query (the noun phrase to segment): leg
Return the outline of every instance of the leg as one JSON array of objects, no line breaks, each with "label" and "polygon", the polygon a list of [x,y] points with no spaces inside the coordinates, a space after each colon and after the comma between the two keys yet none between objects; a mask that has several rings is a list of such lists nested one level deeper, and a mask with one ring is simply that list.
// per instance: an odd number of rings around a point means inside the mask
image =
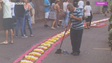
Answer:
[{"label": "leg", "polygon": [[45,12],[45,22],[44,26],[47,27],[48,27],[47,22],[49,14],[49,12]]},{"label": "leg", "polygon": [[45,24],[43,25],[47,25],[47,18],[45,18]]},{"label": "leg", "polygon": [[3,44],[7,44],[8,42],[8,36],[9,24],[9,19],[4,19],[3,24],[3,25],[5,32],[5,41],[1,43]]},{"label": "leg", "polygon": [[55,19],[52,23],[52,25],[51,29],[55,29],[54,26],[56,21]]},{"label": "leg", "polygon": [[23,22],[23,27],[24,35],[26,35],[26,21],[29,19],[27,18],[29,17],[25,16]]},{"label": "leg", "polygon": [[88,28],[90,28],[90,22],[88,22]]},{"label": "leg", "polygon": [[65,27],[67,27],[69,18],[69,12],[67,12],[67,14],[65,22]]},{"label": "leg", "polygon": [[13,31],[14,30],[10,29],[11,39],[11,43],[13,43]]},{"label": "leg", "polygon": [[17,18],[16,23],[16,36],[18,36],[19,24],[19,18]]},{"label": "leg", "polygon": [[5,33],[5,41],[4,42],[8,43],[8,30],[6,30]]},{"label": "leg", "polygon": [[32,17],[28,16],[28,22],[27,20],[30,32],[30,36],[33,36],[32,27],[31,22],[31,18]]},{"label": "leg", "polygon": [[13,33],[14,23],[13,25],[14,22],[11,18],[9,22],[9,27],[11,39],[10,42],[13,43]]},{"label": "leg", "polygon": [[56,22],[56,20],[54,20],[53,23],[52,27],[54,27],[54,26]]},{"label": "leg", "polygon": [[25,21],[24,20],[25,18],[24,17],[20,19],[21,31],[21,36],[24,36],[24,29]]},{"label": "leg", "polygon": [[12,28],[13,32],[13,36],[14,34],[14,29],[15,25],[14,27],[15,20],[14,16],[12,16],[13,26],[13,30]]},{"label": "leg", "polygon": [[61,25],[63,26],[61,27],[64,27],[65,19],[64,17]]},{"label": "leg", "polygon": [[75,47],[76,43],[76,39],[77,41],[76,36],[76,31],[72,29],[70,31],[70,35],[72,48],[73,53],[76,52],[76,45]]},{"label": "leg", "polygon": [[77,45],[76,49],[77,47],[76,52],[79,53],[80,53],[80,50],[82,38],[83,30],[78,30],[77,33],[77,43],[76,47]]},{"label": "leg", "polygon": [[57,15],[56,23],[56,27],[58,27],[59,17],[59,12]]},{"label": "leg", "polygon": [[107,16],[107,11],[105,11],[105,16]]},{"label": "leg", "polygon": [[88,23],[86,21],[86,27],[85,28],[89,27],[88,26]]},{"label": "leg", "polygon": [[89,28],[89,22],[87,22],[87,28]]}]

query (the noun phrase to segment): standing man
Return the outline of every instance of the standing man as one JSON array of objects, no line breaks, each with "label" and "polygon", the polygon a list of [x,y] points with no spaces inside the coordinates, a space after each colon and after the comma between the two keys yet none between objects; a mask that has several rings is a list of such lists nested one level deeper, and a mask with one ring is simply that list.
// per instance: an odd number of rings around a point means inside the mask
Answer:
[{"label": "standing man", "polygon": [[49,15],[49,8],[50,4],[49,0],[44,0],[44,4],[45,8],[44,7],[45,13],[45,22],[44,27],[48,27],[47,22]]},{"label": "standing man", "polygon": [[78,8],[83,12],[84,2],[81,0],[79,0],[78,4]]},{"label": "standing man", "polygon": [[[79,8],[74,7],[72,4],[68,4],[67,7],[70,12],[70,18],[67,29],[68,31],[71,26],[70,35],[72,47],[73,52],[71,54],[75,56],[79,55],[80,53],[80,49],[82,37],[83,31],[83,24],[82,17],[82,13],[79,9]],[[71,25],[72,22],[72,27]]]},{"label": "standing man", "polygon": [[8,0],[0,0],[0,3],[3,2],[3,25],[5,32],[5,41],[2,42],[2,44],[8,44],[8,35],[10,29],[11,37],[10,43],[13,43],[13,29],[12,31],[13,27],[13,24],[11,12],[11,2]]}]

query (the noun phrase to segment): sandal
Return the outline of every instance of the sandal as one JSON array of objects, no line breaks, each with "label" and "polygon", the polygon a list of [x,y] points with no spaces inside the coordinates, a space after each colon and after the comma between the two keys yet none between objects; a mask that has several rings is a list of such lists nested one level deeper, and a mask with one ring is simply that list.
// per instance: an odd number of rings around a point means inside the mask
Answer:
[{"label": "sandal", "polygon": [[33,35],[30,35],[30,37],[33,37]]},{"label": "sandal", "polygon": [[7,45],[9,43],[7,42],[3,41],[5,42],[0,43],[1,44]]},{"label": "sandal", "polygon": [[13,41],[11,41],[10,44],[13,44]]},{"label": "sandal", "polygon": [[55,30],[55,28],[53,27],[50,28],[53,30]]}]

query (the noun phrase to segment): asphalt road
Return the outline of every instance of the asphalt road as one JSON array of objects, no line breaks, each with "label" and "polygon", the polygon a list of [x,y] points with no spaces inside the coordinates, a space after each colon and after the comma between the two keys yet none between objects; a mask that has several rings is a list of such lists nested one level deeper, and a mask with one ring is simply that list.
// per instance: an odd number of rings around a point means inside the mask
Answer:
[{"label": "asphalt road", "polygon": [[[51,52],[42,62],[43,63],[112,63],[110,62],[111,60],[111,51],[109,50],[110,48],[108,46],[108,30],[107,32],[108,27],[106,25],[105,27],[97,28],[92,28],[88,30],[84,30],[82,44],[81,48],[81,52],[80,56],[73,56],[69,54],[70,55],[57,55],[53,53],[57,50],[57,49],[59,46],[58,44],[55,49],[52,51]],[[24,39],[20,37],[18,38],[14,38],[14,44],[2,45],[0,45],[0,63],[13,63],[13,61],[17,59],[20,55],[24,53],[28,50],[34,45],[51,36],[54,35],[54,34],[64,30],[63,28],[58,28],[55,30],[51,30],[49,26],[49,28],[44,28],[43,23],[44,22],[38,22],[34,25],[33,26],[33,31],[34,37],[29,37],[25,39],[24,37]],[[71,52],[71,46],[70,39],[68,36],[64,41],[64,43],[62,49],[68,51],[70,54]],[[93,21],[96,20],[103,19],[108,17],[110,16],[105,17],[101,14],[96,14],[98,15],[94,15]],[[1,43],[4,39],[4,33],[2,30],[0,33],[0,41]],[[28,34],[29,36],[29,30],[27,30]],[[50,26],[50,21],[49,24]]]}]

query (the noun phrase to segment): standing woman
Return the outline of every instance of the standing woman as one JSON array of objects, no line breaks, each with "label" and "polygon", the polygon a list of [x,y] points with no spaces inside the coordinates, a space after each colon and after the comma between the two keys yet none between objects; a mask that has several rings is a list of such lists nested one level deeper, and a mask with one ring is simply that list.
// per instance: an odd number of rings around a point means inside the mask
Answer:
[{"label": "standing woman", "polygon": [[59,18],[60,8],[59,3],[60,5],[60,0],[56,0],[55,2],[55,6],[53,7],[55,7],[57,19],[56,20],[56,27],[60,27],[58,26]]},{"label": "standing woman", "polygon": [[16,37],[18,37],[19,26],[20,28],[21,26],[21,34],[22,38],[26,38],[28,37],[24,35],[24,13],[25,15],[24,3],[23,4],[22,0],[16,0],[15,7],[15,11],[16,23]]},{"label": "standing woman", "polygon": [[55,8],[56,10],[55,5],[55,0],[51,0],[51,5],[50,9],[49,18],[50,19],[52,20],[51,29],[55,30],[53,29],[56,29],[54,27],[57,17],[56,12]]},{"label": "standing woman", "polygon": [[31,15],[30,14],[31,6],[28,2],[28,0],[24,0],[25,4],[24,3],[25,12],[25,16],[24,20],[25,18],[24,23],[24,33],[26,36],[26,28],[25,30],[26,26],[26,20],[27,22],[29,27],[30,33],[31,38],[33,35],[31,22]]},{"label": "standing woman", "polygon": [[92,9],[90,5],[90,2],[88,1],[87,0],[86,5],[84,8],[84,12],[86,20],[86,28],[89,29],[91,24],[92,16]]},{"label": "standing woman", "polygon": [[103,12],[105,15],[106,17],[108,12],[109,12],[108,8],[108,4],[107,0],[104,1],[107,2],[107,5],[103,5]]},{"label": "standing woman", "polygon": [[63,20],[62,25],[62,27],[64,27],[64,23],[66,28],[68,23],[69,17],[69,12],[67,8],[68,3],[69,5],[69,0],[65,0],[65,2],[63,4],[63,10],[66,15]]},{"label": "standing woman", "polygon": [[35,8],[33,2],[32,4],[32,0],[29,0],[29,2],[31,6],[31,14],[30,12],[31,16],[31,24],[35,24]]}]

